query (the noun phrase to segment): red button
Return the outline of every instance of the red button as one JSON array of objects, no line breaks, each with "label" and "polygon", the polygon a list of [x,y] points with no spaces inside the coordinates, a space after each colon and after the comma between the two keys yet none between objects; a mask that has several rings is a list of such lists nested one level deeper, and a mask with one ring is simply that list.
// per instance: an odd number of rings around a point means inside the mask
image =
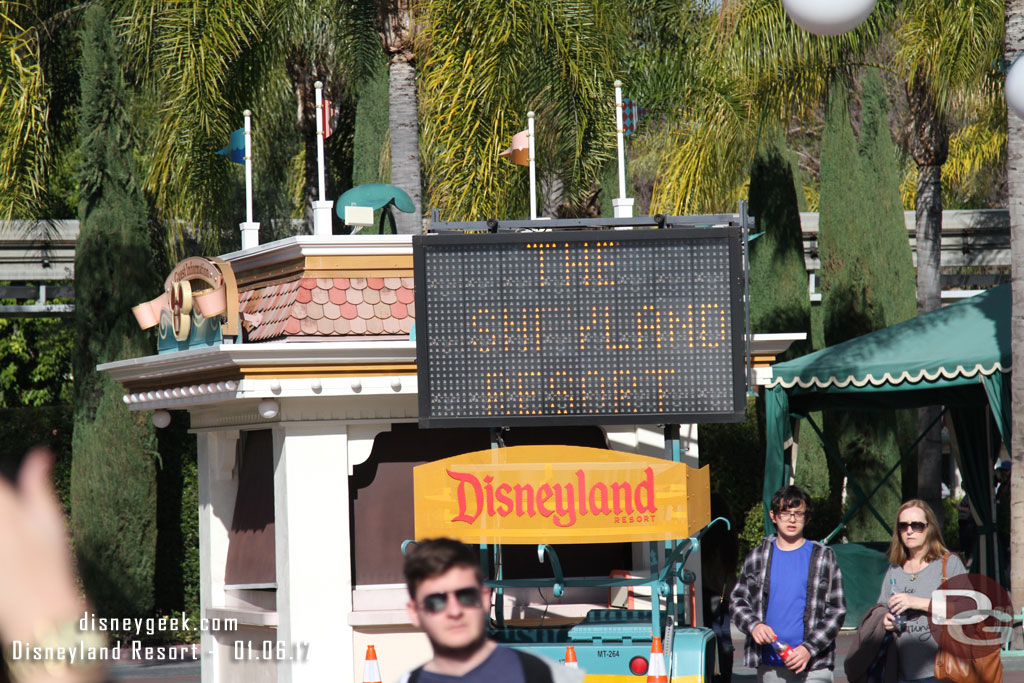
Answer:
[{"label": "red button", "polygon": [[648,660],[641,656],[636,656],[630,660],[629,667],[632,673],[639,676],[647,673],[648,669]]}]

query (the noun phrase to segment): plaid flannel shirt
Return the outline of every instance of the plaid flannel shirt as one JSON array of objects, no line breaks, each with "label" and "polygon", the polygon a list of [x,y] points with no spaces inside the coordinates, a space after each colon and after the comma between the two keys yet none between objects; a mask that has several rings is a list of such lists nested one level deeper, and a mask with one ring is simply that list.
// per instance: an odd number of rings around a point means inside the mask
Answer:
[{"label": "plaid flannel shirt", "polygon": [[[813,545],[809,568],[806,602],[803,618],[804,628],[804,641],[800,644],[806,648],[811,656],[806,670],[835,668],[835,640],[847,614],[842,579],[834,551],[827,546],[808,540]],[[772,535],[763,540],[760,546],[751,551],[744,561],[739,579],[730,596],[730,609],[732,620],[746,635],[744,666],[755,668],[761,664],[761,646],[756,644],[750,634],[755,626],[764,621],[769,595],[771,571],[771,558],[776,537]]]}]

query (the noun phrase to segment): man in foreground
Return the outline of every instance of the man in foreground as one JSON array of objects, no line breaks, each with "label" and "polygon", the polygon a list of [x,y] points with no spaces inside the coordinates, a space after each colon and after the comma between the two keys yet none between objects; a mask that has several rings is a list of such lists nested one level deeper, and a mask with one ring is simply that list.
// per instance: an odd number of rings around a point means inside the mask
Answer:
[{"label": "man in foreground", "polygon": [[401,683],[582,683],[583,671],[566,668],[558,663],[501,646],[486,636],[486,625],[490,607],[490,590],[485,586],[478,561],[471,549],[458,541],[442,538],[420,542],[406,557],[404,572],[410,597],[407,607],[411,623],[425,632],[433,648],[433,658],[404,677]]}]

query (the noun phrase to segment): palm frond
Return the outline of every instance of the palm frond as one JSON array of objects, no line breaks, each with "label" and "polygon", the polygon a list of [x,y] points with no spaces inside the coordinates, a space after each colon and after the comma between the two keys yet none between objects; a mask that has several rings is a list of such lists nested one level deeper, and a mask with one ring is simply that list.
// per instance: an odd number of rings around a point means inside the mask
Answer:
[{"label": "palm frond", "polygon": [[421,31],[417,45],[424,167],[429,180],[431,205],[440,208],[446,216],[470,217],[524,215],[528,190],[525,170],[498,159],[498,153],[508,146],[513,134],[526,127],[526,110],[536,111],[538,172],[561,183],[564,201],[572,206],[582,201],[614,151],[614,117],[611,92],[616,57],[622,52],[612,29],[618,19],[618,7],[606,0],[468,3],[455,0],[425,0],[419,6]]}]

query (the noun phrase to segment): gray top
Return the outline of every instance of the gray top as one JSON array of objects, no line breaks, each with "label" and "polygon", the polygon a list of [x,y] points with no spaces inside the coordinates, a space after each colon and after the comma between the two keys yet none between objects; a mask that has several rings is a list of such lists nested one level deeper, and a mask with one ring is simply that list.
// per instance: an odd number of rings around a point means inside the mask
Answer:
[{"label": "gray top", "polygon": [[[907,627],[897,638],[899,661],[899,675],[901,679],[912,680],[934,676],[934,662],[939,647],[931,634],[929,613],[917,610],[907,610]],[[894,565],[890,565],[883,580],[878,604],[887,604],[890,596],[891,579],[896,578],[896,592],[930,599],[931,593],[939,588],[942,581],[942,562],[941,558],[930,563],[917,573],[909,573]],[[958,555],[951,554],[947,563],[946,579],[967,572]]]}]

